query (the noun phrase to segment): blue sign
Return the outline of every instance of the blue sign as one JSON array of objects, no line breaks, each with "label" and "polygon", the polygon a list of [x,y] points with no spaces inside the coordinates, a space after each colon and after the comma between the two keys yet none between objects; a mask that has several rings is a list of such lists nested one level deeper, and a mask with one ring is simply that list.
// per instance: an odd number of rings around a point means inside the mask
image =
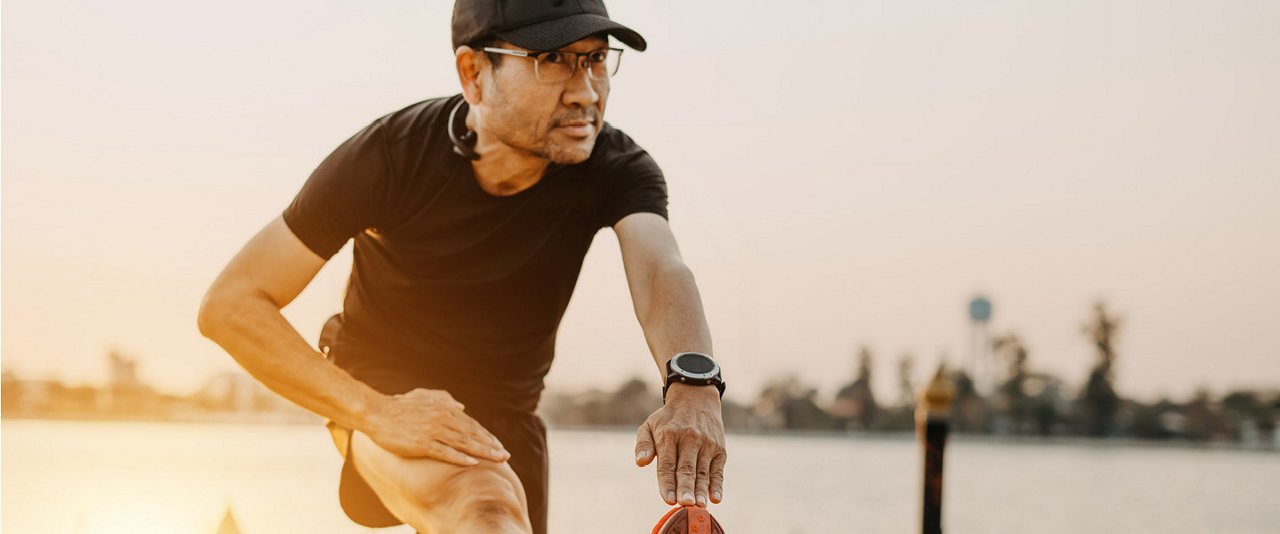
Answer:
[{"label": "blue sign", "polygon": [[969,313],[972,320],[980,322],[985,322],[989,320],[992,314],[992,306],[991,302],[982,296],[977,296],[969,303]]}]

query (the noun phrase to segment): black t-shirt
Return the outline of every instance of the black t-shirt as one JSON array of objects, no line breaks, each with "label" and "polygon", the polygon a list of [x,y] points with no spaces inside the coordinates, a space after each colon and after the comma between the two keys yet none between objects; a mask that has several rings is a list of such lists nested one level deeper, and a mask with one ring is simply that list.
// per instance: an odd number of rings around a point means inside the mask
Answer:
[{"label": "black t-shirt", "polygon": [[555,335],[595,232],[634,212],[651,212],[667,217],[666,184],[655,161],[626,135],[605,123],[588,160],[576,165],[552,165],[534,186],[509,197],[489,195],[476,181],[469,161],[453,153],[447,129],[449,111],[461,100],[461,95],[423,101],[378,119],[344,143],[319,165],[283,215],[286,224],[314,253],[328,259],[354,237],[354,263],[344,304],[343,326],[330,352],[338,365],[379,390],[402,389],[407,380],[423,387],[445,389],[465,404],[529,412],[535,408],[554,354]]}]

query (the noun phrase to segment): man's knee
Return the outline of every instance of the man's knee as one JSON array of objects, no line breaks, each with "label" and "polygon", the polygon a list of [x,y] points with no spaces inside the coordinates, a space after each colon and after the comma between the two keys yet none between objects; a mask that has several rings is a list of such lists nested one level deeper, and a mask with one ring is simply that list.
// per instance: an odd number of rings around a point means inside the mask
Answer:
[{"label": "man's knee", "polygon": [[473,526],[478,531],[503,532],[507,527],[528,525],[528,512],[522,486],[510,467],[504,464],[495,464],[461,468],[449,476],[435,481],[419,480],[412,481],[405,489],[408,497],[419,509],[435,511],[439,515],[448,516],[452,524]]},{"label": "man's knee", "polygon": [[470,532],[528,532],[529,521],[527,512],[516,499],[507,496],[487,495],[464,500],[454,509],[452,514],[455,518],[455,524]]}]

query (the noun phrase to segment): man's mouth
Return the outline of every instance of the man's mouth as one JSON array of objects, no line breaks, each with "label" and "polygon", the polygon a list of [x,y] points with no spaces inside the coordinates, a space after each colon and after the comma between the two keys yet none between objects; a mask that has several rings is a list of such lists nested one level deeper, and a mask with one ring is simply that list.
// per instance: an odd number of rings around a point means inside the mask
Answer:
[{"label": "man's mouth", "polygon": [[596,126],[594,121],[586,119],[562,121],[557,123],[556,129],[571,137],[584,138],[591,136],[595,131]]}]

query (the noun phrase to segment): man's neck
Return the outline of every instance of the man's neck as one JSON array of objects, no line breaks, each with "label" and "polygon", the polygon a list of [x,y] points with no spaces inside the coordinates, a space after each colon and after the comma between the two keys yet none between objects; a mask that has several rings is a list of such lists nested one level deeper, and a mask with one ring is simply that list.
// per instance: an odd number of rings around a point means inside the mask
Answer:
[{"label": "man's neck", "polygon": [[[481,131],[477,131],[475,151],[480,155],[479,159],[471,161],[472,169],[478,184],[486,193],[496,196],[508,196],[517,194],[535,185],[542,179],[550,161],[525,151],[516,149]],[[468,128],[472,127],[473,116],[467,116]]]}]

